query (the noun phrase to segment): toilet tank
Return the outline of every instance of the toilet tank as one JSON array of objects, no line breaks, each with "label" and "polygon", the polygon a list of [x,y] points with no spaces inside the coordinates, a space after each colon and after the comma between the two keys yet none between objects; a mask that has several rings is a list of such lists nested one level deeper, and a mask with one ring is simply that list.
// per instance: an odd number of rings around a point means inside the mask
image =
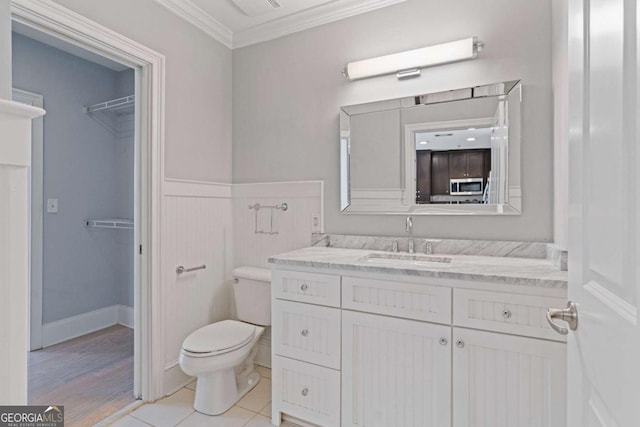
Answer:
[{"label": "toilet tank", "polygon": [[232,274],[235,279],[235,283],[233,285],[237,315],[239,320],[262,326],[271,326],[271,271],[268,269],[249,267],[240,267],[233,270]]}]

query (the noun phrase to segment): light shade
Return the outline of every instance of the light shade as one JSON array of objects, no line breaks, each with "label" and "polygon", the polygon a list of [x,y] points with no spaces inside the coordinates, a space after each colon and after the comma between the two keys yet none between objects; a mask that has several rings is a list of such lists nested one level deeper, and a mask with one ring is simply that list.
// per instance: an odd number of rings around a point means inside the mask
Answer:
[{"label": "light shade", "polygon": [[[464,39],[384,56],[352,62],[347,64],[344,71],[345,76],[350,80],[360,79],[393,73],[397,73],[410,76],[418,74],[421,68],[475,58],[482,44],[478,42],[477,37],[472,37]],[[412,72],[406,73],[409,69]]]}]

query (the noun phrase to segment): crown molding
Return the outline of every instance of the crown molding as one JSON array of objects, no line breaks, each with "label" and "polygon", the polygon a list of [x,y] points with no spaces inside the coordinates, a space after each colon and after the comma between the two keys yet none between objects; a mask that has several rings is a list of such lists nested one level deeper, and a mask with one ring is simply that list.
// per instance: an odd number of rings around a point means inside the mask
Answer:
[{"label": "crown molding", "polygon": [[154,0],[159,4],[206,33],[213,38],[231,49],[240,48],[267,41],[347,18],[406,1],[407,0],[371,0],[366,3],[347,6],[336,4],[321,6],[255,26],[247,29],[234,32],[190,0]]},{"label": "crown molding", "polygon": [[233,33],[230,29],[210,15],[201,8],[189,0],[154,0],[159,4],[204,32],[230,49],[233,47],[232,44]]},{"label": "crown molding", "polygon": [[382,8],[403,2],[407,0],[373,0],[363,4],[346,6],[341,6],[337,4],[325,7],[319,7],[288,16],[250,28],[238,31],[233,34],[233,48],[240,48],[267,41],[312,28],[344,19]]}]

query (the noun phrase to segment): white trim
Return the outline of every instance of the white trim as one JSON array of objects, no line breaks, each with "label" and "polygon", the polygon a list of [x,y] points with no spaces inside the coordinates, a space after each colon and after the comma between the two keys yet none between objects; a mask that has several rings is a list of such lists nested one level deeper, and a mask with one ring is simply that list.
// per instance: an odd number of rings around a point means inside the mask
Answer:
[{"label": "white trim", "polygon": [[29,251],[28,170],[30,159],[32,113],[44,114],[44,110],[5,100],[0,100],[0,132],[2,139],[0,146],[0,231],[0,308],[0,335],[2,342],[6,343],[0,356],[0,402],[6,404],[27,405],[27,361],[25,355],[28,348],[28,309]]},{"label": "white trim", "polygon": [[194,197],[217,198],[230,198],[232,194],[231,184],[197,181],[173,179],[165,179],[163,187],[163,195],[166,197],[176,196],[183,197]]},{"label": "white trim", "polygon": [[124,305],[118,305],[118,324],[129,328],[134,329],[135,323],[134,308]]},{"label": "white trim", "polygon": [[351,206],[391,206],[391,207],[403,205],[402,197],[404,192],[403,189],[354,189],[351,190]]},{"label": "white trim", "polygon": [[231,49],[240,48],[277,38],[368,12],[406,1],[407,0],[370,0],[359,4],[344,6],[339,2],[320,6],[282,17],[245,29],[234,32],[214,17],[209,14],[190,0],[154,0],[159,4],[224,45]]},{"label": "white trim", "polygon": [[141,257],[136,257],[136,272],[135,301],[136,325],[134,351],[134,393],[146,401],[154,400],[161,395],[162,387],[162,376],[163,333],[157,325],[161,325],[161,293],[158,284],[161,276],[160,253],[161,226],[160,222],[161,188],[164,171],[164,116],[165,94],[165,59],[163,55],[78,14],[50,0],[13,0],[11,4],[13,19],[74,44],[132,67],[136,68],[136,139],[141,161],[136,189],[141,206],[136,208],[136,223],[141,225],[136,229],[136,244],[142,244],[145,249]]},{"label": "white trim", "polygon": [[165,387],[165,395],[170,395],[178,391],[193,381],[196,378],[186,375],[179,366],[179,362],[177,360],[170,364],[165,367],[163,380]]},{"label": "white trim", "polygon": [[109,327],[118,324],[118,317],[119,313],[117,305],[111,306],[95,310],[52,322],[43,324],[43,347],[47,347],[78,337]]},{"label": "white trim", "polygon": [[326,7],[321,6],[288,16],[283,17],[266,23],[243,30],[237,31],[233,34],[233,48],[240,48],[274,39],[358,15],[406,1],[406,0],[372,0],[362,4],[343,6],[338,1]]},{"label": "white trim", "polygon": [[232,45],[233,32],[228,28],[190,0],[154,0],[158,3],[184,20],[201,30],[214,39],[231,49]]},{"label": "white trim", "polygon": [[122,305],[113,305],[111,306],[102,308],[56,321],[47,323],[43,325],[43,347],[47,347],[75,338],[119,324],[126,327],[133,328],[133,308]]},{"label": "white trim", "polygon": [[300,198],[317,197],[322,195],[323,185],[323,181],[287,181],[283,182],[269,182],[251,183],[233,184],[232,189],[233,198],[250,198],[254,197],[269,198],[281,197],[288,198]]},{"label": "white trim", "polygon": [[591,280],[584,287],[585,291],[592,295],[597,300],[608,307],[615,316],[623,319],[633,327],[637,326],[637,308],[630,304],[626,301],[613,293],[595,281]]},{"label": "white trim", "polygon": [[[29,255],[30,263],[29,286],[29,350],[33,351],[42,348],[42,328],[43,258],[43,183],[44,138],[43,117],[32,119],[31,152],[30,201],[30,246]],[[38,94],[19,89],[12,88],[12,97],[14,101],[21,102],[40,108],[44,106],[43,96]]]}]

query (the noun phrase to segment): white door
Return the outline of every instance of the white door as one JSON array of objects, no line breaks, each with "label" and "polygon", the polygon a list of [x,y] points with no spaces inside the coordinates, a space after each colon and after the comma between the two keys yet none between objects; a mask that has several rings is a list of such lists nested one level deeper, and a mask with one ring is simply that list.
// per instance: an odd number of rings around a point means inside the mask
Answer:
[{"label": "white door", "polygon": [[637,17],[640,10],[636,0],[569,0],[570,144],[570,196],[569,299],[577,304],[578,328],[568,334],[568,425],[572,427],[608,426],[635,427],[640,425],[640,329],[638,322],[640,247],[639,232],[640,148],[638,142],[639,111],[638,104],[638,46]]},{"label": "white door", "polygon": [[566,347],[564,343],[461,328],[453,328],[453,427],[558,427],[566,425],[566,376],[565,372],[566,356]]},{"label": "white door", "polygon": [[343,351],[342,380],[342,427],[387,427],[392,426],[415,427],[450,427],[451,379],[451,327],[369,314],[343,311],[342,320],[342,347]]}]

